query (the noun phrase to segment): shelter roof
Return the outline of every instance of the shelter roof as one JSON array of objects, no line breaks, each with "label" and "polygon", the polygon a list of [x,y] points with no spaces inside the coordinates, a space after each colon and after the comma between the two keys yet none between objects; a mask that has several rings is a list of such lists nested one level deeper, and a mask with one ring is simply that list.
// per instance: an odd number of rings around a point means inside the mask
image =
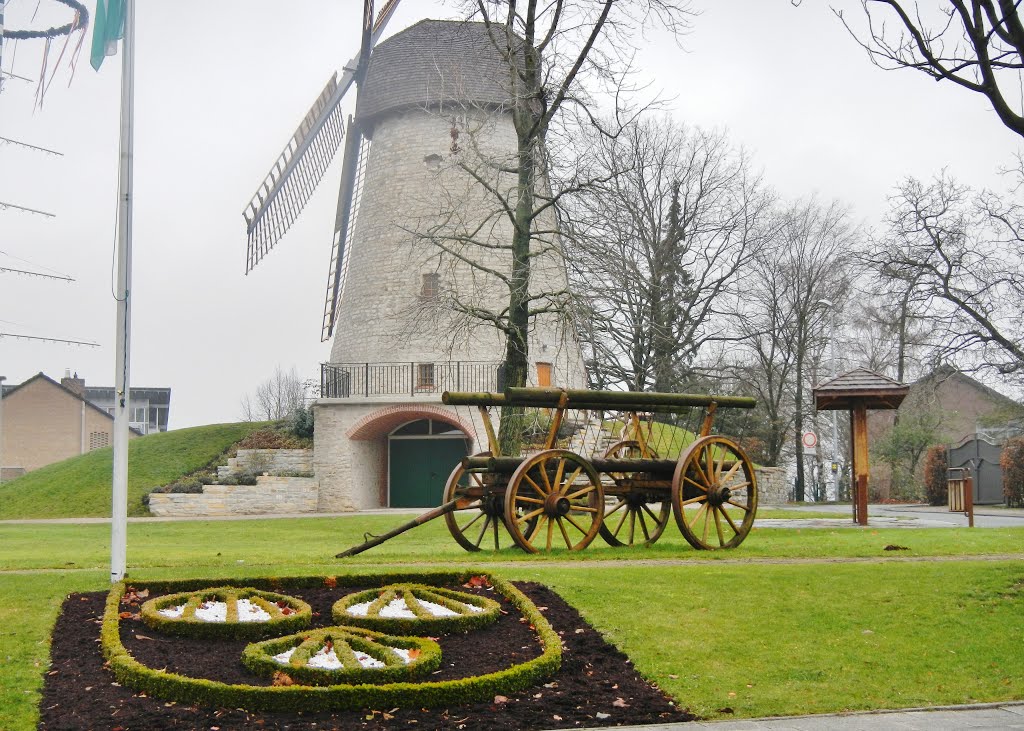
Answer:
[{"label": "shelter roof", "polygon": [[857,406],[862,406],[871,410],[896,409],[907,395],[910,387],[893,379],[865,368],[860,367],[822,382],[813,389],[816,408],[820,410],[850,410]]}]

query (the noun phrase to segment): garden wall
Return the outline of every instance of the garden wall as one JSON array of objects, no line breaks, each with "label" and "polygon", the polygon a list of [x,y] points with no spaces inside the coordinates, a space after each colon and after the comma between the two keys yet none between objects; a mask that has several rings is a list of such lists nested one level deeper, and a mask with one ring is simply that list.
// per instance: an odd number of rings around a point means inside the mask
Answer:
[{"label": "garden wall", "polygon": [[270,474],[291,473],[313,473],[313,451],[309,449],[238,449],[236,457],[227,459],[227,466],[221,466],[217,468],[218,478],[222,478],[230,475],[248,471],[260,474],[265,472]]},{"label": "garden wall", "polygon": [[149,511],[155,516],[162,517],[197,516],[215,516],[308,513],[316,513],[319,496],[318,482],[315,478],[297,477],[258,476],[256,485],[203,485],[203,494],[167,493],[150,493]]},{"label": "garden wall", "polygon": [[767,505],[784,504],[790,501],[790,483],[786,469],[779,467],[756,467],[755,472],[757,481],[759,505]]}]

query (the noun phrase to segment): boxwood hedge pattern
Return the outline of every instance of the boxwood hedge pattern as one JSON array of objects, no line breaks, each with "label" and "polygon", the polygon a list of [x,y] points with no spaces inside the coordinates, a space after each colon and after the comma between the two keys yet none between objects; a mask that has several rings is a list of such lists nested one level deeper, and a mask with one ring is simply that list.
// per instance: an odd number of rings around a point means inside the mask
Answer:
[{"label": "boxwood hedge pattern", "polygon": [[[147,626],[170,635],[210,639],[255,639],[275,636],[309,627],[312,612],[311,607],[305,602],[297,598],[249,587],[216,586],[196,591],[188,591],[162,596],[145,602],[141,608],[141,617]],[[225,622],[205,621],[195,616],[196,610],[206,601],[226,602],[227,617]],[[269,614],[271,619],[265,621],[243,622],[238,620],[237,602],[245,598]],[[185,605],[181,617],[174,618],[161,614],[160,610]]]},{"label": "boxwood hedge pattern", "polygon": [[[271,678],[278,672],[285,672],[293,681],[309,685],[324,685],[395,682],[420,677],[437,669],[441,662],[441,648],[434,640],[416,637],[398,637],[352,627],[329,627],[251,644],[243,651],[242,663],[255,674]],[[338,670],[308,666],[308,661],[323,649],[332,650],[343,665]],[[384,664],[384,667],[364,667],[355,653],[363,653]],[[291,649],[295,649],[287,663],[281,663],[273,658]],[[396,654],[395,648],[411,651],[409,661]]]},{"label": "boxwood hedge pattern", "polygon": [[[500,604],[485,597],[423,584],[401,583],[348,595],[335,603],[332,609],[332,616],[337,623],[368,628],[379,631],[402,635],[467,631],[493,624],[500,617]],[[381,616],[381,612],[396,599],[414,614],[415,618]],[[455,612],[455,616],[436,616],[421,602],[431,602]],[[350,607],[368,602],[369,606],[364,614],[351,614]]]},{"label": "boxwood hedge pattern", "polygon": [[[343,684],[324,686],[287,685],[266,687],[224,683],[184,676],[145,666],[134,659],[121,642],[119,631],[120,602],[126,589],[124,581],[114,585],[107,599],[101,633],[101,647],[118,682],[125,686],[168,701],[210,706],[286,712],[392,707],[436,707],[488,700],[499,694],[505,695],[534,686],[553,675],[561,665],[561,640],[546,619],[526,596],[508,582],[473,570],[456,572],[401,573],[367,575],[355,574],[333,577],[314,576],[287,578],[246,579],[246,583],[261,590],[277,592],[319,586],[350,586],[409,582],[433,585],[463,584],[476,575],[483,575],[499,594],[505,597],[537,631],[543,653],[538,657],[489,674],[447,681]],[[231,584],[230,579],[214,580],[193,580],[134,582],[136,588],[146,587],[152,592],[196,591],[212,584]]]}]

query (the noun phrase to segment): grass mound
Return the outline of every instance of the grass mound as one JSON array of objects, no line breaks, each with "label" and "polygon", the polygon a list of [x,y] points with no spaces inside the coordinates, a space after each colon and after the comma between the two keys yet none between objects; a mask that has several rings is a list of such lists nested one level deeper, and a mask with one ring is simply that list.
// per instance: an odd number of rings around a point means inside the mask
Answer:
[{"label": "grass mound", "polygon": [[[0,519],[58,518],[71,517],[109,517],[111,513],[112,448],[104,448],[43,467],[0,486]],[[128,515],[143,516],[149,514],[141,498],[154,487],[174,481],[203,467],[231,446],[265,424],[257,423],[236,423],[202,426],[149,435],[129,440]]]}]

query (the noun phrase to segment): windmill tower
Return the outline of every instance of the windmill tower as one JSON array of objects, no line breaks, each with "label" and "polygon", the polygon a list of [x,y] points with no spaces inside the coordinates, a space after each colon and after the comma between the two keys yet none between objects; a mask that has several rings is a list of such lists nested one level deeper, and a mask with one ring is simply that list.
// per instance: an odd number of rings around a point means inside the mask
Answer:
[{"label": "windmill tower", "polygon": [[[319,510],[438,505],[447,475],[462,455],[485,448],[476,439],[484,431],[439,402],[444,390],[499,390],[505,333],[466,316],[467,308],[501,311],[508,304],[508,290],[501,278],[510,265],[509,253],[501,248],[511,237],[511,225],[480,180],[506,186],[494,164],[515,157],[516,145],[506,80],[510,74],[482,23],[424,20],[376,44],[398,1],[390,0],[374,21],[371,2],[365,2],[362,50],[339,81],[332,78],[245,213],[249,234],[247,270],[259,262],[295,219],[343,138],[345,150],[322,326],[323,340],[333,337],[330,363],[322,364],[322,398],[316,402],[315,468],[320,482]],[[580,350],[556,314],[537,316],[530,332],[531,383],[580,387],[585,379]],[[556,235],[535,255],[530,292],[558,292],[568,287]],[[343,126],[338,104],[353,82],[359,88],[355,113]]]}]

